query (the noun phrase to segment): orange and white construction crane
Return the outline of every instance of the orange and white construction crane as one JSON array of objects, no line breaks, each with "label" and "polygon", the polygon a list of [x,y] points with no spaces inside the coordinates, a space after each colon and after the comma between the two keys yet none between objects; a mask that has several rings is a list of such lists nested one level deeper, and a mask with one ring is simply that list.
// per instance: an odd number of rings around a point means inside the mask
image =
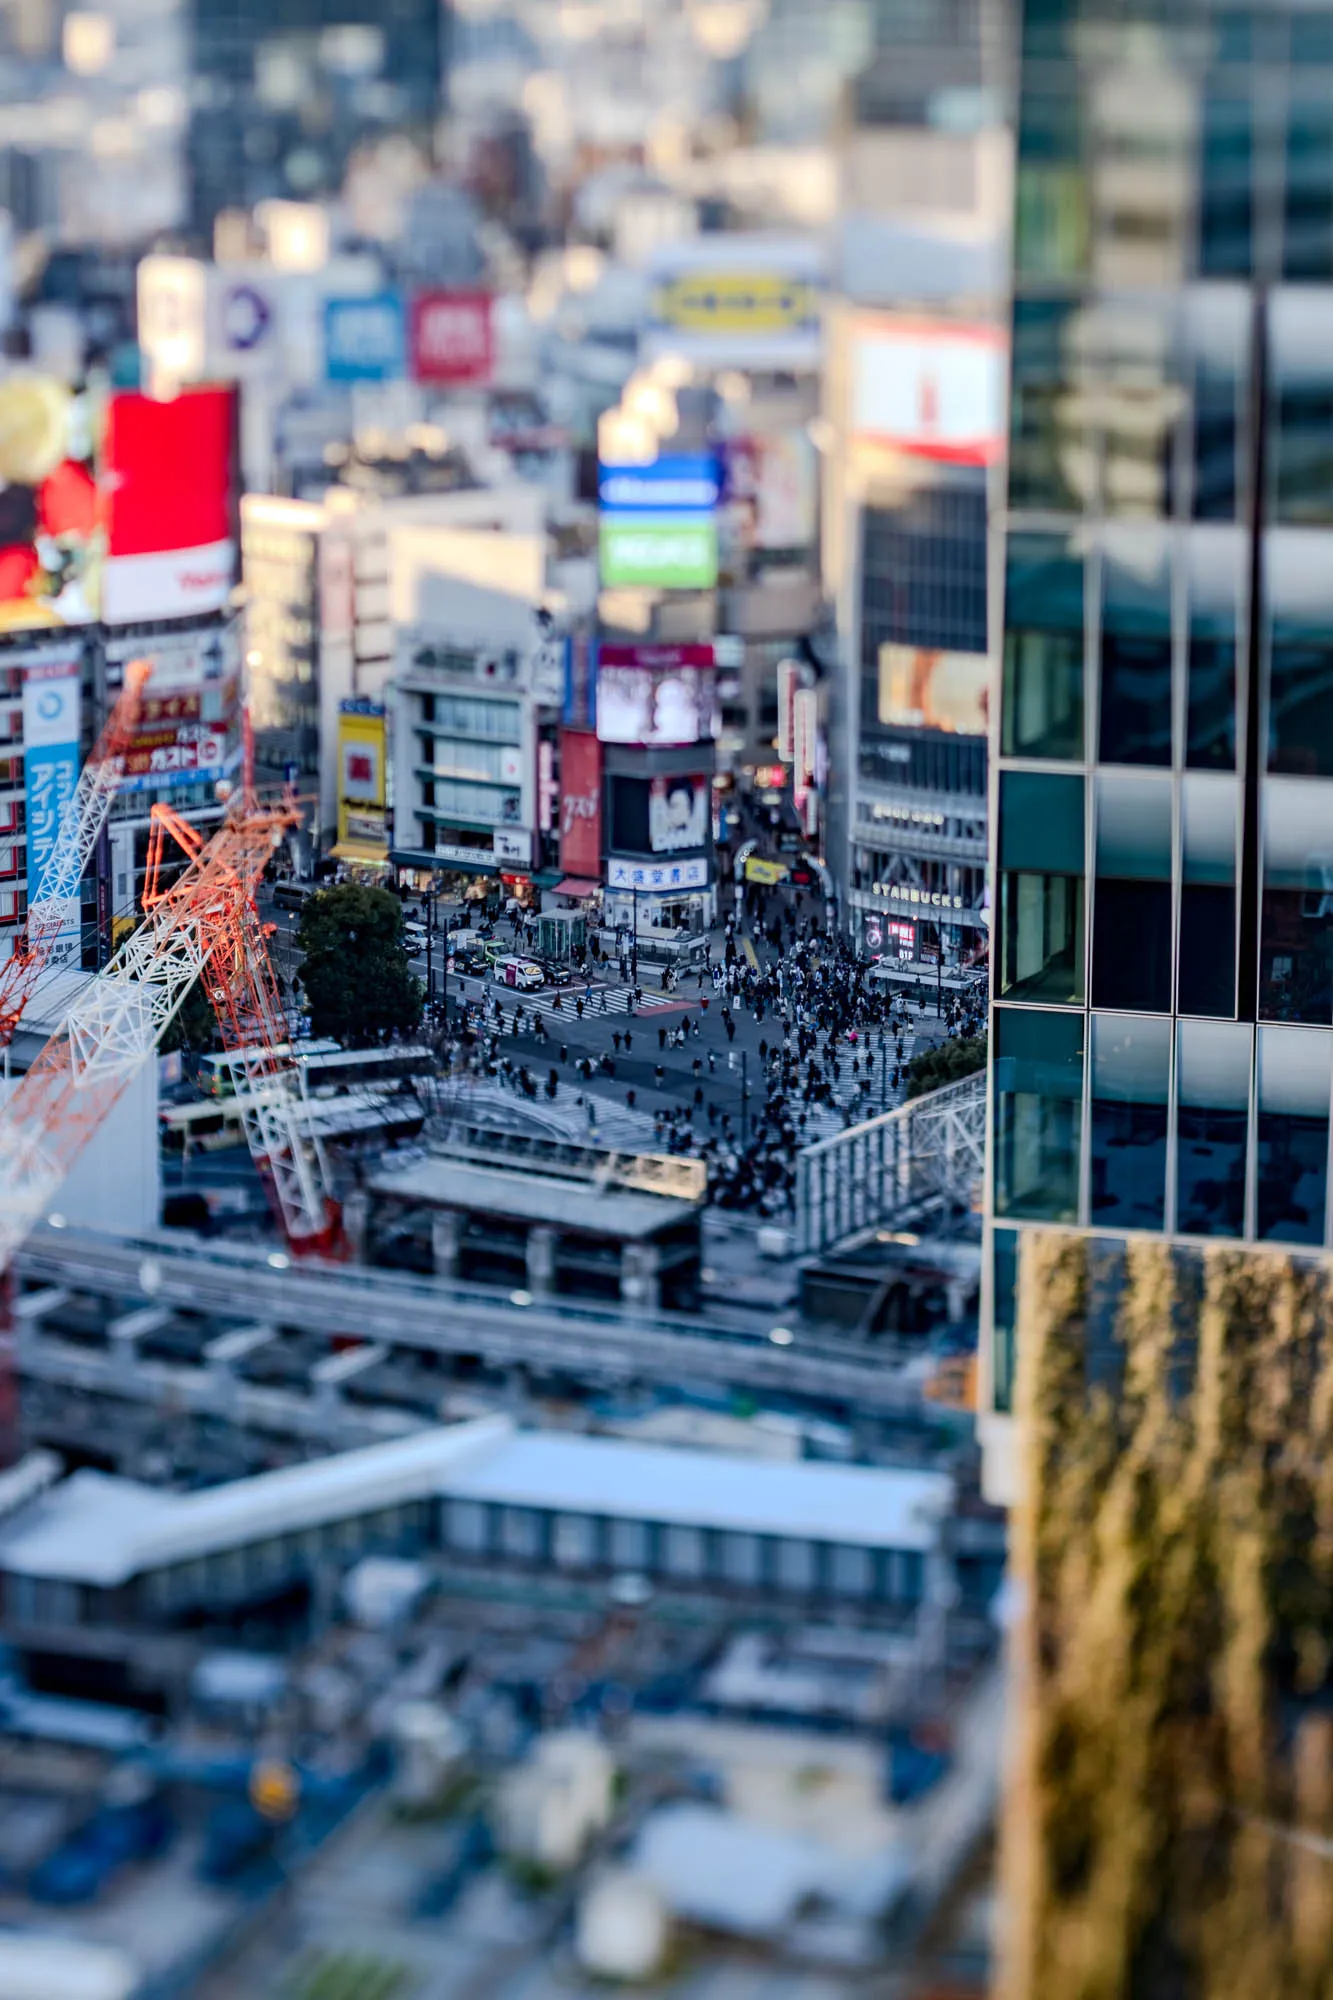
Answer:
[{"label": "orange and white construction crane", "polygon": [[[297,1254],[336,1255],[342,1246],[341,1218],[329,1192],[330,1172],[321,1141],[312,1129],[299,1066],[290,1052],[289,1029],[278,994],[267,946],[267,931],[256,909],[252,892],[236,899],[230,917],[216,926],[216,938],[202,980],[218,1024],[252,1159],[265,1183],[271,1205],[290,1245]],[[150,913],[171,892],[160,888],[168,838],[192,858],[207,851],[195,827],[163,805],[154,809],[144,900]],[[240,812],[254,796],[247,784]]]},{"label": "orange and white construction crane", "polygon": [[82,882],[120,781],[123,759],[137,731],[143,707],[143,691],[152,671],[150,662],[136,659],[127,665],[120,694],[60,816],[56,837],[41,879],[41,896],[29,900],[24,933],[0,969],[0,1050],[9,1045],[42,974],[51,961],[71,902],[77,903]]},{"label": "orange and white construction crane", "polygon": [[[290,1242],[296,1250],[329,1251],[338,1243],[338,1216],[327,1192],[326,1165],[304,1117],[296,1067],[282,1051],[287,1039],[254,900],[256,887],[271,854],[300,816],[293,801],[261,805],[247,785],[231,802],[222,826],[207,840],[167,807],[154,806],[144,920],[104,970],[92,979],[71,1005],[64,1027],[51,1038],[0,1110],[0,1272],[36,1221],[48,1213],[57,1190],[84,1144],[147,1061],[194,980],[202,975],[238,1080],[255,1103],[246,1125],[254,1154],[271,1188]],[[186,866],[169,886],[164,881],[168,837],[186,854]]]}]

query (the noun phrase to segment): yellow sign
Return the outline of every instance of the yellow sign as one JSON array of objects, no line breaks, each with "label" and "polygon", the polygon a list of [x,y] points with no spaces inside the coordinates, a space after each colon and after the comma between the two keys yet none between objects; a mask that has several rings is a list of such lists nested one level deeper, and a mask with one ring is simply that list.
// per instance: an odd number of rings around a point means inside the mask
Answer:
[{"label": "yellow sign", "polygon": [[745,862],[745,877],[747,881],[766,886],[774,886],[785,880],[789,872],[787,864],[780,861],[751,856]]},{"label": "yellow sign", "polygon": [[274,1821],[287,1820],[295,1812],[299,1797],[299,1778],[290,1765],[277,1760],[270,1759],[257,1762],[251,1772],[249,1790],[251,1804],[262,1817]]},{"label": "yellow sign", "polygon": [[387,861],[388,849],[386,806],[386,724],[383,709],[367,702],[351,701],[342,704],[338,726],[338,773],[337,848],[341,858],[374,862]]},{"label": "yellow sign", "polygon": [[818,293],[812,283],[789,274],[705,269],[681,273],[659,283],[653,291],[653,317],[659,325],[690,333],[752,335],[789,333],[818,323]]}]

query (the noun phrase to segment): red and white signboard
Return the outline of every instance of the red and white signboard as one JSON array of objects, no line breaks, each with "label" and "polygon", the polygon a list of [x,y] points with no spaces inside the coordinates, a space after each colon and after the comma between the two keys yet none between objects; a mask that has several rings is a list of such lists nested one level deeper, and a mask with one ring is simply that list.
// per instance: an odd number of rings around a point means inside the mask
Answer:
[{"label": "red and white signboard", "polygon": [[418,293],[410,303],[409,339],[410,369],[415,380],[426,383],[458,385],[489,382],[493,371],[494,351],[491,296],[487,293],[434,290]]},{"label": "red and white signboard", "polygon": [[115,394],[108,404],[102,478],[108,533],[102,608],[104,621],[116,624],[214,611],[226,605],[236,579],[235,492],[236,468],[235,390],[229,387],[189,390],[166,402],[131,393]]},{"label": "red and white signboard", "polygon": [[998,328],[887,315],[868,315],[858,320],[852,334],[851,429],[856,436],[912,455],[947,463],[986,465],[999,460],[1005,447],[1006,338]]}]

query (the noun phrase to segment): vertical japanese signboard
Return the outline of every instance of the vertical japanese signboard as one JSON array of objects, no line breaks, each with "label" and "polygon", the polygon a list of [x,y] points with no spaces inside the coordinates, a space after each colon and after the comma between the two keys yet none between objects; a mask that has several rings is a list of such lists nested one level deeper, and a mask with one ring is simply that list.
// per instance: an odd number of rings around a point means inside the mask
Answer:
[{"label": "vertical japanese signboard", "polygon": [[567,876],[598,882],[601,874],[601,751],[597,737],[589,731],[562,728],[560,735],[560,863]]},{"label": "vertical japanese signboard", "polygon": [[[78,656],[29,664],[24,671],[23,700],[28,906],[45,899],[48,874],[63,810],[74,790],[78,778],[81,707],[81,671]],[[52,963],[78,963],[80,947],[80,906],[78,893],[65,899],[59,911],[60,927],[51,949]]]}]

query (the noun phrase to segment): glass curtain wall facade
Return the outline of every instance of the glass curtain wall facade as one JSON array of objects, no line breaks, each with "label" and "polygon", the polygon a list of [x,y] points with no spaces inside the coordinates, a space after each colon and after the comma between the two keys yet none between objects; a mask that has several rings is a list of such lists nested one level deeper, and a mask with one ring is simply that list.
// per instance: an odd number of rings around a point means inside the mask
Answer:
[{"label": "glass curtain wall facade", "polygon": [[1003,540],[1003,656],[990,785],[994,876],[992,1144],[983,1340],[991,1411],[1011,1407],[1016,1251],[1025,1222],[1305,1247],[1333,1243],[1329,1159],[1333,1040],[1333,6],[1026,0],[1021,37],[1009,478]]}]

